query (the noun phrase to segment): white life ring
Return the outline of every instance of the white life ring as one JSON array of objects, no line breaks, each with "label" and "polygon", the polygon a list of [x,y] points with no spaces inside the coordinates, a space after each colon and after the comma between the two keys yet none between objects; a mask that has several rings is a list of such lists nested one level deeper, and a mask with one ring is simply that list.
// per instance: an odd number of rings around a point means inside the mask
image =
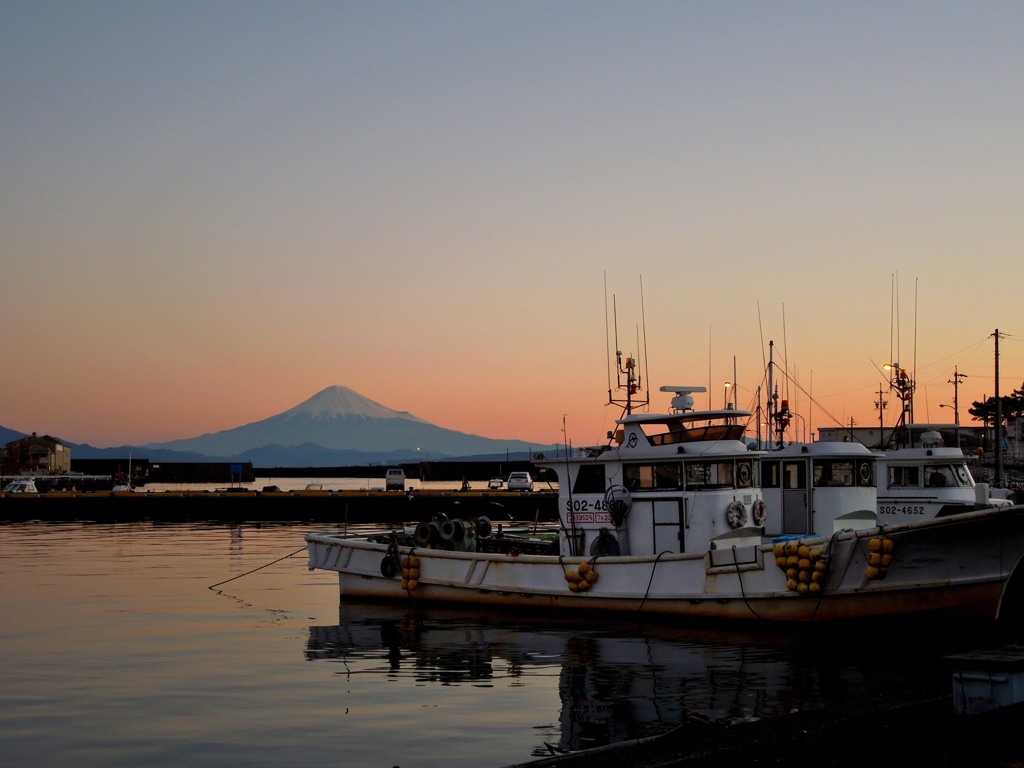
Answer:
[{"label": "white life ring", "polygon": [[751,509],[752,515],[752,520],[755,526],[760,527],[764,525],[765,515],[765,505],[763,500],[759,499],[754,501]]},{"label": "white life ring", "polygon": [[738,501],[731,502],[727,508],[726,517],[728,523],[731,528],[738,528],[746,525],[746,509],[742,502]]}]

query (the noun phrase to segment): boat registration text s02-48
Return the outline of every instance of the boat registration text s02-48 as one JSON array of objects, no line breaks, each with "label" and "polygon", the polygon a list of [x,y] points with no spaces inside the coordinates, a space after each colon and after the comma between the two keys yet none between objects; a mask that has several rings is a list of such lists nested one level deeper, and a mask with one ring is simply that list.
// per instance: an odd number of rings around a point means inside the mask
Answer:
[{"label": "boat registration text s02-48", "polygon": [[574,498],[566,500],[565,507],[567,514],[567,522],[584,523],[611,523],[611,518],[608,508],[608,502],[602,498],[594,499]]}]

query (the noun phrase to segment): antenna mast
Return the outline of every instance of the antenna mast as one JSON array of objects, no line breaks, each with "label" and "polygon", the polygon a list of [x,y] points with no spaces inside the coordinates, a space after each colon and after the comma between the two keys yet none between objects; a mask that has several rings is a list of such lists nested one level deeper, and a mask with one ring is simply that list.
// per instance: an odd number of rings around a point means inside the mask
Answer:
[{"label": "antenna mast", "polygon": [[[631,355],[624,357],[618,342],[616,298],[613,294],[613,315],[616,353],[616,391],[625,391],[625,398],[616,398],[612,389],[609,387],[609,404],[618,405],[623,408],[625,416],[631,414],[634,408],[649,405],[649,398],[643,398],[639,397],[643,384],[635,357]],[[646,337],[644,336],[644,346],[646,346]],[[641,343],[638,337],[637,344]]]},{"label": "antenna mast", "polygon": [[768,406],[769,421],[774,434],[773,439],[777,448],[785,447],[784,433],[790,422],[792,415],[788,405],[788,399],[779,399],[778,385],[773,383],[774,363],[774,341],[770,339],[769,344],[768,384],[769,393],[768,398]]}]

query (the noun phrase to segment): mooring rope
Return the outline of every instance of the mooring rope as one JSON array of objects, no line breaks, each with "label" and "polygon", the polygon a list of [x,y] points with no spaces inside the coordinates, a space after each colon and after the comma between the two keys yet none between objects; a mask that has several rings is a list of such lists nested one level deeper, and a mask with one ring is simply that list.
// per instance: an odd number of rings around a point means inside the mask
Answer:
[{"label": "mooring rope", "polygon": [[747,608],[757,619],[762,619],[757,612],[751,605],[745,593],[745,590],[742,579],[742,573],[737,555],[737,547],[732,544],[732,553],[742,598]]},{"label": "mooring rope", "polygon": [[246,572],[209,586],[208,589],[212,590],[222,585],[238,579],[292,557],[298,553],[307,550],[306,545],[297,550],[277,559]]},{"label": "mooring rope", "polygon": [[643,597],[637,609],[637,614],[641,613],[648,598],[650,590],[652,586],[656,568],[663,555],[671,553],[668,551],[663,551],[657,555],[655,560],[652,565],[652,569],[647,587]]}]

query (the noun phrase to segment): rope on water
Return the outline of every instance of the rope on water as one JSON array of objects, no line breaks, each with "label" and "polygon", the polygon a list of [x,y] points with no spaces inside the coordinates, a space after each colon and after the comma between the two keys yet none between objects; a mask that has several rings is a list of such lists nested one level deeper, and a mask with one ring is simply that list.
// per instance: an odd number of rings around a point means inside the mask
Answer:
[{"label": "rope on water", "polygon": [[297,550],[277,559],[246,572],[209,586],[208,589],[212,590],[222,585],[238,579],[292,557],[299,553],[307,550],[306,545]]}]

